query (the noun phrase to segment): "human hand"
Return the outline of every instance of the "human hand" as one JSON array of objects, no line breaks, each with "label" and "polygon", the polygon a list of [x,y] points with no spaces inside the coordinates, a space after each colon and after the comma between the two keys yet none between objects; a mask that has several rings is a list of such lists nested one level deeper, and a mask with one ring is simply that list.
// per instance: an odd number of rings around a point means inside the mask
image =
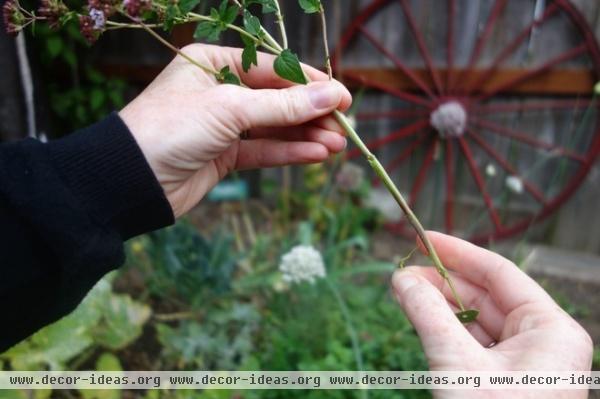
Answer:
[{"label": "human hand", "polygon": [[[542,288],[510,261],[496,254],[456,238],[438,233],[427,233],[443,263],[452,271],[451,276],[466,308],[481,310],[476,322],[463,326],[453,313],[458,310],[448,286],[433,267],[408,267],[395,273],[392,279],[392,284],[395,295],[420,337],[431,371],[461,370],[466,371],[586,371],[591,369],[593,347],[592,340],[585,330],[560,308]],[[478,391],[460,392],[447,390],[434,392],[436,398],[508,398],[506,391]],[[569,391],[539,391],[539,398],[587,398],[587,390]],[[533,397],[532,392],[515,391],[510,394],[510,398]]]},{"label": "human hand", "polygon": [[[351,104],[351,94],[338,82],[327,82],[329,76],[305,65],[304,70],[314,83],[304,86],[297,86],[277,76],[273,70],[274,56],[259,53],[257,66],[244,73],[241,66],[241,49],[195,44],[184,48],[182,52],[200,63],[217,70],[227,66],[250,88],[218,84],[213,76],[204,72],[181,57],[176,57],[145,91],[121,111],[120,115],[133,134],[165,192],[176,216],[180,216],[196,205],[207,192],[231,171],[247,169],[320,162],[345,148],[346,142],[341,128],[330,115],[335,109],[346,110]],[[249,131],[248,140],[240,141],[240,133]]]}]

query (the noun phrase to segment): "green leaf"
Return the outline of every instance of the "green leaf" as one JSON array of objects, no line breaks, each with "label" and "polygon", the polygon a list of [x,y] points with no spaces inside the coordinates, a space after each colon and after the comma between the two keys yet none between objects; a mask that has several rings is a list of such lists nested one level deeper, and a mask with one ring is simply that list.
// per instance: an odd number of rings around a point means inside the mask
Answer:
[{"label": "green leaf", "polygon": [[46,47],[51,58],[56,58],[61,52],[64,46],[64,43],[62,39],[58,36],[50,36],[46,41]]},{"label": "green leaf", "polygon": [[178,4],[180,10],[182,14],[186,14],[192,11],[200,2],[200,0],[180,0]]},{"label": "green leaf", "polygon": [[119,359],[113,354],[108,352],[104,352],[98,359],[96,363],[96,370],[106,372],[110,372],[123,371],[123,368]]},{"label": "green leaf", "polygon": [[[82,389],[78,391],[83,399],[121,399],[122,395],[122,391],[119,389]],[[115,372],[124,371],[119,360],[114,354],[106,352],[101,355],[96,362],[96,370],[104,372]]]},{"label": "green leaf", "polygon": [[166,9],[164,22],[163,26],[166,31],[171,31],[174,25],[175,25],[176,19],[180,16],[180,12],[178,7],[177,6],[173,4],[169,4]]},{"label": "green leaf", "polygon": [[252,42],[253,43],[246,44],[242,53],[242,65],[244,72],[248,72],[253,64],[258,66],[257,54],[257,50],[256,45]]},{"label": "green leaf", "polygon": [[259,19],[255,16],[251,14],[248,10],[244,10],[244,14],[243,18],[244,26],[245,30],[252,35],[257,36],[261,36],[261,24]]},{"label": "green leaf", "polygon": [[126,295],[113,294],[104,304],[102,322],[94,329],[93,334],[96,342],[110,349],[117,350],[124,348],[140,336],[144,325],[149,319],[152,311],[148,305],[134,301],[132,298]]},{"label": "green leaf", "polygon": [[98,88],[94,88],[91,92],[90,97],[90,106],[93,111],[99,110],[105,102],[106,98],[106,95],[104,91]]},{"label": "green leaf", "polygon": [[299,4],[302,9],[303,9],[305,13],[309,14],[316,13],[320,12],[322,8],[321,1],[322,0],[299,0]]},{"label": "green leaf", "polygon": [[219,73],[216,77],[216,78],[220,83],[225,84],[231,84],[239,86],[241,85],[241,81],[240,80],[235,74],[231,72],[229,66],[225,66],[227,67],[222,68]]},{"label": "green leaf", "polygon": [[476,320],[479,314],[479,310],[467,310],[460,312],[456,313],[456,315],[460,321],[464,324],[472,322]]},{"label": "green leaf", "polygon": [[301,67],[298,57],[290,49],[286,49],[274,60],[274,69],[277,74],[281,77],[287,80],[297,83],[302,84],[306,84],[308,83]]},{"label": "green leaf", "polygon": [[262,7],[262,13],[264,14],[273,13],[277,11],[277,4],[274,2],[277,0],[246,0],[244,5],[248,6],[252,4],[260,4]]},{"label": "green leaf", "polygon": [[204,39],[214,42],[219,40],[220,36],[223,31],[223,29],[220,24],[213,22],[205,21],[198,24],[194,33],[194,39]]},{"label": "green leaf", "polygon": [[236,6],[232,5],[232,6],[226,8],[220,15],[220,19],[222,23],[226,25],[228,24],[232,24],[235,20],[237,17],[239,12],[239,8]]}]

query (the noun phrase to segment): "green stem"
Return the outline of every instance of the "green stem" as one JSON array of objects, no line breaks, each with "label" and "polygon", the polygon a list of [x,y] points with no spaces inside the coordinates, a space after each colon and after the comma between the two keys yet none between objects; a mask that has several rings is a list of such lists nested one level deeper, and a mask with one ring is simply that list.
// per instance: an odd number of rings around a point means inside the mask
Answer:
[{"label": "green stem", "polygon": [[327,21],[325,10],[321,3],[319,14],[320,14],[322,29],[323,41],[326,59],[326,69],[330,80],[334,79],[333,78],[333,73],[331,64],[331,60],[329,48]]},{"label": "green stem", "polygon": [[[265,37],[264,41],[246,31],[242,28],[236,25],[232,24],[226,24],[227,28],[233,30],[250,39],[254,41],[257,45],[262,47],[274,54],[279,54],[281,51],[280,46],[274,41],[270,35]],[[190,12],[185,22],[196,22],[200,21],[215,22],[220,22],[210,17],[191,12]],[[270,36],[271,40],[268,40]]]},{"label": "green stem", "polygon": [[129,15],[124,13],[125,17],[126,16],[138,24],[151,35],[157,40],[170,49],[192,64],[196,66],[205,72],[213,75],[218,75],[219,72],[207,66],[201,64],[192,58],[187,55],[163,38],[153,30],[140,20],[135,19]]},{"label": "green stem", "polygon": [[287,49],[288,47],[288,39],[287,35],[284,21],[279,0],[275,0],[274,3],[276,6],[276,19],[279,29],[282,41],[283,49]]},{"label": "green stem", "polygon": [[464,306],[457,293],[454,285],[447,270],[441,261],[433,245],[427,236],[425,230],[416,216],[380,162],[371,152],[351,125],[346,116],[339,111],[334,111],[334,116],[360,151],[366,158],[369,164],[381,180],[398,204],[404,213],[408,221],[414,229],[425,247],[438,272],[448,284],[457,303],[461,312],[465,310]]},{"label": "green stem", "polygon": [[[357,332],[352,321],[350,312],[343,298],[336,285],[329,278],[325,278],[325,282],[335,298],[338,304],[346,325],[347,330],[352,344],[354,356],[358,371],[364,371],[364,365]],[[368,398],[368,391],[364,390],[362,392],[364,398]]]}]

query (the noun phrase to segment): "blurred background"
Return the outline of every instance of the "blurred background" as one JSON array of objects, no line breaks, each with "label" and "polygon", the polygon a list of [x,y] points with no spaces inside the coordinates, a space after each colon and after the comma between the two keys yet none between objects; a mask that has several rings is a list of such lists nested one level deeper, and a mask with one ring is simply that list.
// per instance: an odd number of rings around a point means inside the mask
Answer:
[{"label": "blurred background", "polygon": [[[360,134],[384,164],[427,228],[448,232],[500,252],[529,273],[600,342],[600,216],[595,207],[600,197],[600,170],[595,160],[600,148],[598,101],[600,73],[600,3],[594,0],[325,0],[335,75],[352,89],[356,100],[350,112]],[[241,173],[224,180],[189,216],[172,227],[127,242],[128,262],[121,270],[104,278],[74,313],[0,355],[0,365],[7,370],[421,370],[428,368],[415,333],[389,294],[389,276],[401,264],[429,264],[417,254],[407,259],[414,247],[414,236],[392,200],[351,145],[346,153],[322,165]],[[15,39],[0,33],[0,141],[11,141],[29,136],[44,140],[55,139],[95,122],[133,99],[174,56],[144,31],[107,31],[93,47],[88,46],[74,23],[57,32],[40,25]],[[430,398],[429,392],[209,391],[200,392],[42,391],[0,392],[1,398],[122,398],[385,397]],[[304,62],[323,67],[324,55],[319,18],[303,14],[295,0],[281,0],[291,45]],[[313,245],[323,257],[327,275],[312,283],[286,283],[279,268],[283,256],[299,245]],[[164,36],[179,48],[193,42],[195,26],[183,25]],[[221,44],[240,47],[239,36],[226,34]],[[201,1],[197,12],[206,13],[217,1]],[[271,15],[262,21],[271,32],[277,32]],[[593,366],[600,370],[600,353]]]}]

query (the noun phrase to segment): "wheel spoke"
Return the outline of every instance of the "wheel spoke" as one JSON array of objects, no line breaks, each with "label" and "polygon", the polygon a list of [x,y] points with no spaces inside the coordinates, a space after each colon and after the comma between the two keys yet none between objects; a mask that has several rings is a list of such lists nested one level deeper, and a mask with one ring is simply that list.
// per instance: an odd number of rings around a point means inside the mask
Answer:
[{"label": "wheel spoke", "polygon": [[424,38],[421,32],[417,26],[416,21],[414,17],[406,0],[397,0],[400,2],[410,28],[416,40],[422,57],[425,62],[435,86],[438,93],[442,93],[442,86],[440,77],[438,73],[433,66],[432,59],[426,46]]},{"label": "wheel spoke", "polygon": [[[366,145],[371,151],[376,150],[383,146],[392,142],[414,135],[418,133],[430,125],[428,120],[420,120],[409,125],[403,127],[388,135],[384,137],[378,138],[366,143]],[[348,158],[354,158],[360,155],[360,151],[358,149],[354,149],[348,152]]]},{"label": "wheel spoke", "polygon": [[479,105],[473,108],[473,112],[480,115],[481,114],[506,113],[528,111],[537,111],[561,109],[587,108],[595,102],[595,100],[587,99],[580,99],[576,100],[554,100],[534,102],[520,103],[491,104]]},{"label": "wheel spoke", "polygon": [[421,119],[429,115],[429,111],[420,109],[398,109],[394,110],[375,112],[363,112],[357,113],[356,118],[359,120],[364,120],[389,119],[404,119],[417,118]]},{"label": "wheel spoke", "polygon": [[482,33],[479,37],[471,54],[466,68],[462,71],[457,80],[459,82],[464,82],[467,72],[473,69],[479,59],[484,48],[492,32],[498,18],[507,4],[507,0],[496,0],[488,18]]},{"label": "wheel spoke", "polygon": [[450,91],[453,84],[454,53],[454,45],[455,47],[454,38],[454,24],[456,17],[456,0],[448,0],[447,44],[447,71],[445,92],[447,95]]},{"label": "wheel spoke", "polygon": [[502,62],[512,54],[530,34],[532,30],[545,22],[549,18],[555,14],[558,10],[557,4],[553,2],[546,10],[539,20],[534,20],[520,32],[514,40],[493,60],[491,66],[482,74],[480,76],[475,83],[469,86],[466,92],[470,94],[478,87],[482,86],[484,82],[488,81],[495,72]]},{"label": "wheel spoke", "polygon": [[414,95],[386,85],[384,83],[375,81],[368,78],[359,74],[353,73],[348,71],[344,71],[344,76],[351,79],[356,81],[364,85],[387,93],[408,102],[421,106],[429,108],[431,107],[431,103],[423,98]]},{"label": "wheel spoke", "polygon": [[540,203],[545,206],[547,202],[540,190],[521,176],[514,166],[513,166],[494,149],[488,144],[475,132],[472,129],[468,129],[468,133],[470,138],[485,151],[508,173],[519,178],[523,183],[524,188]]},{"label": "wheel spoke", "polygon": [[498,214],[493,205],[493,202],[485,187],[484,181],[478,169],[469,145],[464,139],[464,137],[459,137],[459,144],[466,159],[471,173],[482,196],[490,217],[494,225],[496,232],[501,231],[503,228]]},{"label": "wheel spoke", "polygon": [[494,96],[499,93],[507,90],[522,83],[527,80],[544,73],[556,65],[577,57],[586,52],[587,48],[587,44],[584,43],[565,52],[541,65],[518,76],[481,95],[475,100],[484,101]]},{"label": "wheel spoke", "polygon": [[585,157],[566,148],[542,141],[532,137],[523,132],[502,126],[490,121],[481,119],[471,119],[470,123],[474,124],[496,134],[511,138],[524,143],[536,148],[545,150],[549,152],[554,152],[561,155],[583,163],[587,162]]},{"label": "wheel spoke", "polygon": [[445,216],[445,223],[446,233],[451,234],[453,230],[455,187],[455,172],[454,157],[453,140],[446,140],[445,168],[446,180],[446,193]]},{"label": "wheel spoke", "polygon": [[414,207],[414,206],[419,194],[421,191],[425,182],[428,172],[429,171],[433,160],[436,147],[439,143],[437,139],[434,140],[429,147],[423,163],[420,168],[417,176],[414,182],[410,193],[409,204],[410,208]]},{"label": "wheel spoke", "polygon": [[431,98],[435,97],[433,93],[421,79],[413,72],[396,56],[389,51],[363,24],[358,27],[359,30],[377,50],[393,62],[395,66],[399,69],[415,83],[422,90]]}]

